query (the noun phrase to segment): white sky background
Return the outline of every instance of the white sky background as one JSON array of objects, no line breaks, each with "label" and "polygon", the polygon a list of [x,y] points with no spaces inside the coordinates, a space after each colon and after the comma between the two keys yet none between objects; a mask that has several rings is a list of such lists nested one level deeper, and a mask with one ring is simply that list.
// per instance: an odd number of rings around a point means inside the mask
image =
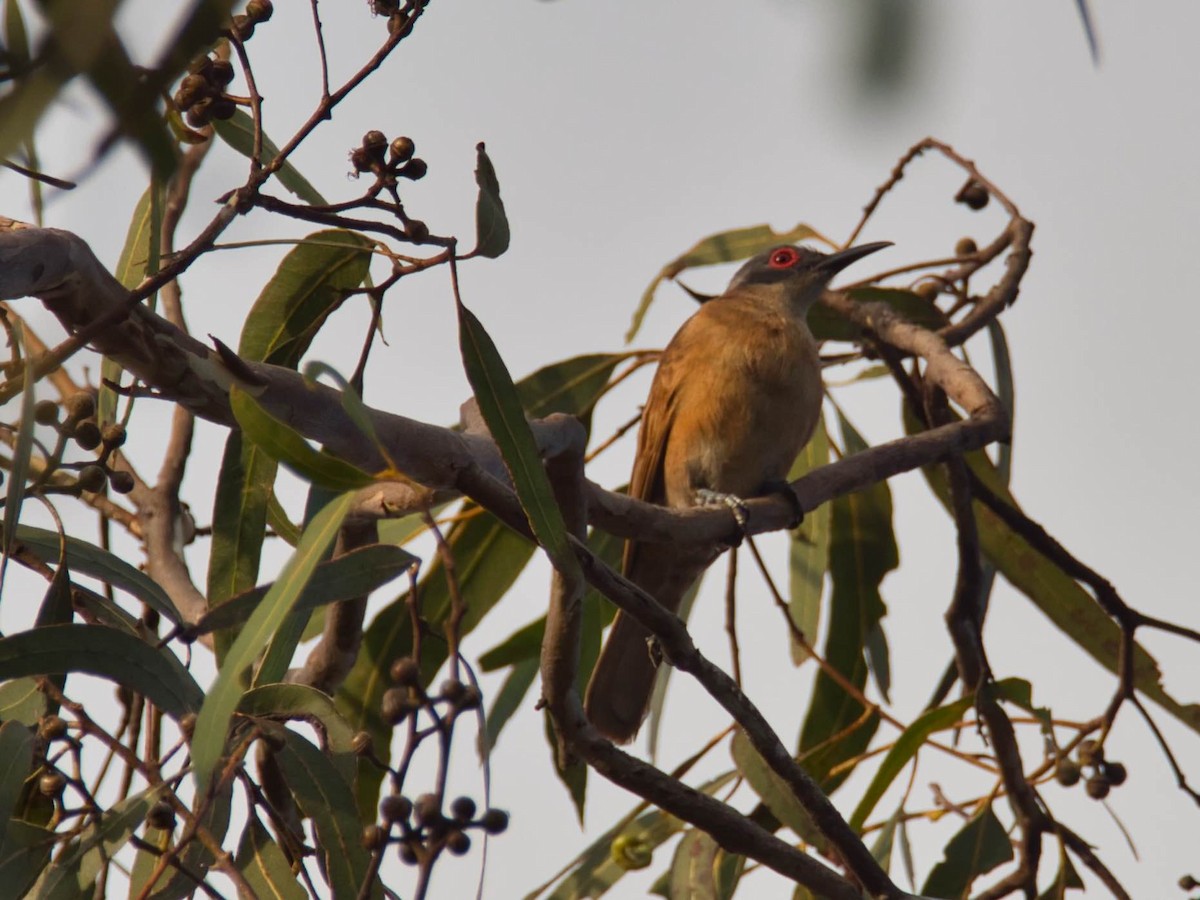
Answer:
[{"label": "white sky background", "polygon": [[[431,173],[404,193],[408,210],[440,234],[472,235],[474,144],[485,139],[498,172],[514,235],[509,254],[463,267],[463,291],[517,376],[577,353],[617,350],[639,294],[660,266],[709,232],[764,222],[785,229],[802,220],[839,241],[907,146],[930,134],[974,159],[1035,223],[1034,258],[1016,306],[1004,315],[1017,383],[1014,490],[1027,511],[1145,612],[1199,627],[1192,562],[1200,536],[1192,508],[1200,495],[1193,353],[1199,316],[1191,292],[1199,205],[1200,81],[1194,54],[1200,7],[1190,2],[1092,3],[1104,59],[1093,68],[1073,2],[915,4],[914,71],[890,93],[870,94],[857,82],[861,3],[476,0],[433,4],[410,41],[296,154],[295,163],[332,201],[352,197],[365,185],[345,180],[347,152],[368,128],[412,136]],[[531,703],[508,726],[492,760],[496,804],[513,812],[513,825],[489,853],[488,897],[519,896],[546,878],[633,805],[629,795],[591,778],[586,834],[549,767],[542,724]],[[1126,709],[1107,748],[1130,766],[1130,781],[1108,801],[1132,832],[1142,859],[1136,863],[1111,819],[1081,791],[1045,788],[1052,808],[1094,844],[1135,897],[1182,896],[1174,882],[1196,864],[1199,813],[1178,790],[1135,711]],[[898,716],[907,720],[918,712],[951,653],[941,620],[953,580],[953,531],[917,475],[892,480],[903,567],[884,582]],[[373,356],[366,400],[414,418],[450,423],[465,395],[447,279],[441,270],[407,281],[388,296],[385,325],[390,345]],[[1063,638],[1023,597],[999,584],[986,632],[996,675],[1032,678],[1035,701],[1081,721],[1102,712],[1113,681]],[[991,237],[1002,221],[998,212],[972,213],[950,202],[963,177],[929,155],[915,166],[863,237],[896,241],[878,265],[948,254],[958,236]],[[250,41],[270,134],[281,144],[317,101],[308,3],[277,1],[276,17]],[[786,655],[781,625],[765,596],[747,579],[738,611],[748,689],[789,743],[795,740],[812,676],[767,666]],[[236,345],[241,319],[283,252],[234,250],[202,259],[183,283],[191,329]],[[145,176],[136,157],[118,152],[75,192],[50,204],[46,223],[78,232],[112,265]],[[385,33],[361,2],[323,4],[334,83],[356,69]],[[69,177],[87,157],[93,104],[77,89],[74,109],[53,118],[38,135],[45,169]],[[712,704],[678,678],[667,718],[663,765],[670,766],[721,726]],[[536,565],[464,648],[476,656],[545,609],[547,570]],[[880,382],[837,392],[858,427],[873,443],[900,433],[893,388]],[[219,146],[195,187],[182,235],[187,240],[213,213],[209,200],[244,176],[243,160]],[[204,425],[184,490],[202,522],[207,521],[223,431]],[[1177,640],[1145,635],[1178,700],[1197,700],[1196,649]],[[310,354],[350,372],[366,318],[362,309],[341,312]],[[175,6],[129,1],[121,16],[131,43],[150,58]],[[665,285],[636,345],[661,347],[693,308],[684,293]],[[168,411],[142,401],[133,422],[134,460],[154,472]],[[964,799],[988,788],[925,756],[911,805],[930,803],[929,781]],[[479,854],[439,863],[432,897],[473,896]],[[725,659],[719,596],[702,595],[693,631],[717,660]],[[299,234],[314,230],[255,214],[227,231],[226,241]],[[919,883],[957,823],[914,825]],[[595,432],[601,436],[631,413],[648,386],[648,376],[601,406]],[[1200,782],[1196,737],[1151,707],[1185,768]],[[628,441],[589,470],[591,478],[615,486],[626,479],[633,446]],[[25,184],[3,171],[0,214],[29,218]],[[628,879],[613,896],[637,897],[670,860],[663,852],[646,875]],[[481,793],[469,752],[455,768],[455,792]],[[779,879],[757,874],[745,886],[760,898],[791,896]],[[728,273],[712,271],[687,278],[697,289],[719,291]],[[61,333],[40,310],[30,319],[48,341]],[[863,785],[852,781],[837,800],[848,813]],[[194,573],[203,582],[205,551],[195,549]],[[1024,745],[1028,762],[1041,756],[1036,739]],[[729,765],[719,750],[708,772]]]}]

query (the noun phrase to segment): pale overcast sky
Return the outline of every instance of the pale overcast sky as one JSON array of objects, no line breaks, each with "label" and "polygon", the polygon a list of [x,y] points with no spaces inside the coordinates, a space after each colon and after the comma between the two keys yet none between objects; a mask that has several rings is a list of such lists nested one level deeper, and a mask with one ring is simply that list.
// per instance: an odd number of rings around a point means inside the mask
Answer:
[{"label": "pale overcast sky", "polygon": [[[1195,55],[1200,6],[1187,2],[1092,2],[1103,58],[1093,67],[1073,0],[978,3],[909,2],[913,65],[891,90],[870,90],[860,81],[864,2],[593,0],[462,0],[433,3],[410,42],[297,154],[296,163],[331,200],[351,197],[346,153],[368,129],[412,136],[431,172],[404,194],[409,210],[440,233],[472,234],[475,142],[486,140],[512,220],[512,249],[505,257],[464,267],[464,297],[486,324],[515,375],[578,353],[618,349],[639,294],[660,266],[709,232],[765,222],[784,229],[802,221],[841,241],[905,148],[928,134],[951,143],[1001,186],[1035,224],[1034,258],[1017,304],[1004,315],[1017,383],[1014,491],[1027,511],[1145,612],[1200,628],[1193,562],[1199,543],[1195,351],[1199,313],[1191,284],[1200,204],[1200,82]],[[1135,898],[1181,896],[1175,881],[1196,865],[1200,812],[1177,789],[1145,727],[1130,709],[1120,719],[1108,749],[1130,765],[1130,782],[1108,800],[1137,843],[1136,861],[1111,818],[1078,790],[1045,789],[1054,811],[1096,845]],[[549,767],[542,726],[531,700],[505,731],[492,762],[495,803],[513,812],[512,828],[491,846],[486,897],[517,897],[541,882],[633,805],[634,799],[592,777],[585,833]],[[903,566],[884,581],[898,716],[915,716],[950,656],[941,618],[953,583],[953,533],[917,474],[892,481]],[[375,355],[366,400],[416,418],[450,423],[465,395],[446,278],[435,271],[389,294],[385,348]],[[996,675],[1033,678],[1036,700],[1066,718],[1085,720],[1103,711],[1113,681],[1003,583],[994,596],[987,635]],[[916,165],[863,237],[896,241],[885,264],[947,254],[960,236],[989,237],[1002,223],[999,212],[972,213],[950,202],[961,174],[932,155]],[[250,43],[271,135],[281,142],[315,105],[317,86],[308,4],[277,2],[276,17]],[[242,250],[202,260],[184,284],[192,330],[236,345],[240,321],[282,252]],[[115,262],[143,177],[133,155],[118,152],[76,192],[49,205],[46,223],[78,232],[109,263]],[[801,720],[811,674],[776,688],[790,674],[759,661],[785,656],[779,621],[768,600],[747,581],[739,613],[748,688],[790,743]],[[335,83],[355,69],[385,31],[360,2],[322,4]],[[667,714],[663,764],[670,766],[721,726],[713,706],[680,678]],[[464,648],[478,655],[545,608],[547,570],[536,565]],[[69,176],[86,154],[78,124],[93,117],[82,91],[38,135],[45,169]],[[867,439],[878,442],[900,433],[894,389],[880,382],[837,392]],[[1197,648],[1152,634],[1146,638],[1178,700],[1197,700]],[[244,161],[220,147],[193,191],[185,235],[212,216],[209,199],[237,182]],[[685,294],[665,285],[636,345],[661,347],[693,308]],[[311,353],[349,372],[366,316],[347,309]],[[206,425],[185,489],[205,522],[222,433]],[[121,17],[148,55],[175,6],[128,0]],[[472,896],[479,856],[439,863],[432,897]],[[716,659],[725,660],[719,596],[702,595],[694,631]],[[1151,707],[1191,778],[1200,780],[1196,737]],[[921,878],[956,825],[913,826]],[[626,419],[647,388],[644,378],[599,410],[598,434]],[[28,219],[25,185],[12,172],[0,174],[0,213]],[[623,483],[633,449],[628,443],[588,472],[606,485]],[[229,229],[227,241],[280,235],[281,223],[259,213]],[[929,804],[931,781],[953,792],[957,776],[925,762],[912,805]],[[166,425],[165,411],[142,403],[133,424],[139,442]],[[670,860],[665,852],[650,870],[621,884],[612,896],[637,898]],[[759,873],[744,885],[749,897],[790,897],[781,881]],[[479,794],[479,778],[466,751],[455,767],[455,790]],[[716,292],[729,274],[694,273],[689,284]],[[862,787],[852,782],[836,799],[848,813]],[[48,315],[31,316],[48,340],[59,335]],[[1036,738],[1023,744],[1028,761],[1041,756]],[[729,766],[721,750],[707,772]],[[192,557],[202,581],[204,547]]]}]

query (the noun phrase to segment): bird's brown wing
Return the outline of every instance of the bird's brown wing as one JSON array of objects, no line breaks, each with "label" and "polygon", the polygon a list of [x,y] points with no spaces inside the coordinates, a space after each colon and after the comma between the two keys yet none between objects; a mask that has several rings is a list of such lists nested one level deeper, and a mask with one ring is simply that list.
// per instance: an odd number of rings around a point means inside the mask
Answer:
[{"label": "bird's brown wing", "polygon": [[[676,407],[681,379],[680,367],[673,363],[674,356],[669,346],[661,358],[643,413],[638,436],[638,445],[628,491],[631,497],[647,502],[662,504],[665,500],[664,463],[667,443]],[[638,546],[636,541],[627,541],[624,549],[622,571],[627,574],[632,570]]]}]

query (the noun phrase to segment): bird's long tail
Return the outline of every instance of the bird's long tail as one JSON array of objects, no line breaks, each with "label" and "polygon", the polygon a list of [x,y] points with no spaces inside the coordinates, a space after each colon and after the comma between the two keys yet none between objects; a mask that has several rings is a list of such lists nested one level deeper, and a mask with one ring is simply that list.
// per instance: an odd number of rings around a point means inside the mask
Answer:
[{"label": "bird's long tail", "polygon": [[[592,724],[605,736],[618,743],[627,743],[633,739],[647,713],[657,673],[657,662],[648,643],[650,632],[634,619],[622,612],[618,614],[591,676],[585,699],[585,710]],[[720,553],[719,547],[665,543],[642,543],[630,555],[625,575],[671,612],[677,612],[683,597],[694,582]]]}]

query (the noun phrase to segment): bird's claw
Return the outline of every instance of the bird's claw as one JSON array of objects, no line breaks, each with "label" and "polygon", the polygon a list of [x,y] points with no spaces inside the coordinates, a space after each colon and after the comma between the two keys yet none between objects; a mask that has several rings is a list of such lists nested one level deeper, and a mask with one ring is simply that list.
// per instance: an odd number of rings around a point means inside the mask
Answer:
[{"label": "bird's claw", "polygon": [[743,500],[734,494],[724,493],[704,488],[699,488],[694,492],[699,505],[706,506],[723,505],[730,509],[738,526],[739,532],[736,539],[731,546],[739,546],[744,538],[748,523],[748,510]]}]

